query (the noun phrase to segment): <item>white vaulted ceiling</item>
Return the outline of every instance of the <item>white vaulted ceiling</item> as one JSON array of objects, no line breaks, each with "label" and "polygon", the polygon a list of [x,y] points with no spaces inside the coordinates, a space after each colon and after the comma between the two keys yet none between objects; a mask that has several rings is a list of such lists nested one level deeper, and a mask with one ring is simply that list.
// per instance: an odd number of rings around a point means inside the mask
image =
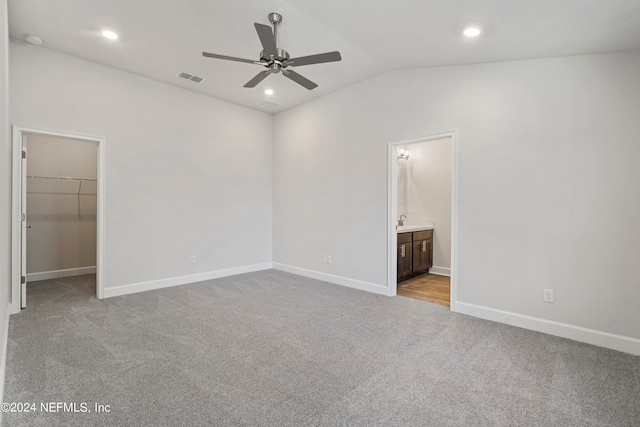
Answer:
[{"label": "white vaulted ceiling", "polygon": [[[160,81],[253,108],[264,110],[254,104],[268,98],[282,105],[269,112],[280,111],[390,70],[515,60],[640,49],[640,0],[396,0],[392,2],[377,0],[178,0],[9,0],[10,37],[23,42],[28,34],[39,35],[44,41],[43,48],[52,49]],[[244,84],[264,68],[257,65],[204,58],[201,51],[257,60],[261,47],[253,22],[268,24],[267,14],[277,12],[283,15],[277,43],[294,57],[339,50],[343,61],[299,67],[294,70],[319,84],[319,88],[309,91],[278,74],[270,76],[255,88],[243,88]],[[484,30],[480,37],[470,40],[462,35],[463,27],[473,23]],[[202,77],[206,80],[198,84],[176,77],[182,71]],[[100,34],[106,28],[119,34],[119,40],[109,41]],[[263,93],[269,86],[276,92],[269,97]]]}]

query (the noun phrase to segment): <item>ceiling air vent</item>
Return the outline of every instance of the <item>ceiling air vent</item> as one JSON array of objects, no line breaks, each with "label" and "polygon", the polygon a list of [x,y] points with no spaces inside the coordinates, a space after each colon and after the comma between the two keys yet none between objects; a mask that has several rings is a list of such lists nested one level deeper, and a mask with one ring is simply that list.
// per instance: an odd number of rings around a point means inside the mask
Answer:
[{"label": "ceiling air vent", "polygon": [[202,82],[204,79],[198,76],[193,75],[185,72],[181,72],[177,74],[178,77],[192,81],[198,83]]},{"label": "ceiling air vent", "polygon": [[263,108],[272,109],[281,105],[279,103],[266,99],[263,100],[255,104],[256,105]]}]

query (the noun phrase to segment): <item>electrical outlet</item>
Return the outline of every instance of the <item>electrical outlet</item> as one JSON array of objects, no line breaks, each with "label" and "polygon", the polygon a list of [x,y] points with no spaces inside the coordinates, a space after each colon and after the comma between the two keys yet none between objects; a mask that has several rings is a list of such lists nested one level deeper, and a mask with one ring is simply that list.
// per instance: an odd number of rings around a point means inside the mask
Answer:
[{"label": "electrical outlet", "polygon": [[544,289],[544,302],[551,303],[555,302],[554,301],[554,291],[550,289]]},{"label": "electrical outlet", "polygon": [[322,258],[322,263],[325,263],[326,265],[327,261],[327,255],[324,255],[323,253]]},{"label": "electrical outlet", "polygon": [[332,257],[329,255],[327,255],[327,264],[331,264],[332,262]]},{"label": "electrical outlet", "polygon": [[194,255],[193,254],[190,258],[190,260],[191,264],[195,264],[196,262],[196,256]]}]

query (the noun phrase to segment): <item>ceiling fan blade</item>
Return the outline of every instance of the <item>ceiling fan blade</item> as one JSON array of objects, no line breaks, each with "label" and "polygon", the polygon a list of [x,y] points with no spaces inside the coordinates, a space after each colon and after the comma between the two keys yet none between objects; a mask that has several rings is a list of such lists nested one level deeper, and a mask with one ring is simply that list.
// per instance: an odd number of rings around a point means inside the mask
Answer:
[{"label": "ceiling fan blade", "polygon": [[202,52],[202,55],[206,57],[233,61],[249,63],[255,63],[258,61],[253,60],[234,57],[222,55],[211,53],[206,52]]},{"label": "ceiling fan blade", "polygon": [[264,70],[266,71],[262,71],[259,73],[253,78],[242,87],[251,88],[253,88],[254,87],[267,77],[272,72],[269,70]]},{"label": "ceiling fan blade", "polygon": [[267,25],[256,23],[254,23],[257,32],[263,47],[265,57],[269,57],[270,55],[277,56],[277,53],[275,39],[272,28]]},{"label": "ceiling fan blade", "polygon": [[286,64],[294,67],[298,66],[315,64],[320,63],[333,62],[342,60],[340,53],[336,51],[324,53],[289,59]]},{"label": "ceiling fan blade", "polygon": [[306,88],[306,89],[311,90],[317,87],[318,85],[299,74],[291,70],[282,70],[284,75],[290,79]]}]

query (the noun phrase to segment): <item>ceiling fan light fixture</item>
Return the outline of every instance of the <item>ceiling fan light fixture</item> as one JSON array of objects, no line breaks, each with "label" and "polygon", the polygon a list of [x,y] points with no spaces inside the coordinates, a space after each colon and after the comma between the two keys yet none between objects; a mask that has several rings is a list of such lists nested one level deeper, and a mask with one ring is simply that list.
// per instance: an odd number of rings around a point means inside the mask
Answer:
[{"label": "ceiling fan light fixture", "polygon": [[265,89],[264,92],[264,94],[270,96],[274,94],[274,91],[271,89]]},{"label": "ceiling fan light fixture", "polygon": [[463,33],[466,37],[473,38],[477,37],[481,34],[481,30],[477,27],[471,26],[470,27],[466,27],[463,31]]}]

